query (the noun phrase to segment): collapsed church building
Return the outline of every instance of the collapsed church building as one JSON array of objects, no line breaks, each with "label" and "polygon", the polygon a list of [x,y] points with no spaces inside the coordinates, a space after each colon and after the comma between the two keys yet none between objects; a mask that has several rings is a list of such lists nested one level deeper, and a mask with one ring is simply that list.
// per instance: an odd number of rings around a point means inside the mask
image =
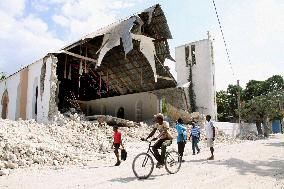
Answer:
[{"label": "collapsed church building", "polygon": [[13,120],[22,119],[35,119],[39,122],[45,122],[51,120],[59,111],[63,113],[73,107],[86,115],[111,115],[135,121],[139,121],[151,118],[155,114],[161,111],[163,102],[167,102],[180,109],[190,110],[187,96],[182,88],[176,88],[177,84],[168,67],[164,65],[165,59],[172,59],[167,40],[172,38],[165,16],[159,4],[140,13],[101,29],[64,48],[57,52],[48,54],[43,58],[13,74],[0,82],[0,91],[1,103],[0,107],[1,117]]}]

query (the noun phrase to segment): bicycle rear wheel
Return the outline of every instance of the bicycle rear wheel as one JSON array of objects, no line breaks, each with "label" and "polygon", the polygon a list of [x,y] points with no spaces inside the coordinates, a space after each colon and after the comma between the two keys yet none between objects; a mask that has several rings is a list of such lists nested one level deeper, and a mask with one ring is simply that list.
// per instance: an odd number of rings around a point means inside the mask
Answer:
[{"label": "bicycle rear wheel", "polygon": [[179,153],[175,151],[171,151],[167,153],[165,157],[165,168],[168,173],[173,174],[177,173],[180,169],[181,165],[181,159]]},{"label": "bicycle rear wheel", "polygon": [[132,169],[135,176],[140,179],[145,179],[149,177],[153,171],[154,167],[154,163],[153,159],[149,154],[145,153],[139,153],[134,159],[132,165]]}]

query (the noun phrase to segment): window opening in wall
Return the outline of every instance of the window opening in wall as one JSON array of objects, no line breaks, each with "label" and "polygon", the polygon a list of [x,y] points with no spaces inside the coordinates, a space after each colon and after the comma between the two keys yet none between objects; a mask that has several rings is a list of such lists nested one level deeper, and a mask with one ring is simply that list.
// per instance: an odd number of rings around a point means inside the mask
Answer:
[{"label": "window opening in wall", "polygon": [[124,108],[122,107],[120,107],[117,112],[117,117],[120,118],[124,119]]},{"label": "window opening in wall", "polygon": [[37,106],[38,92],[38,87],[36,87],[35,96],[35,106],[34,104],[35,108],[34,107],[35,112],[34,112],[36,116],[37,114]]},{"label": "window opening in wall", "polygon": [[6,90],[3,94],[1,104],[2,102],[2,116],[1,114],[2,118],[2,119],[6,119],[7,118],[8,110],[8,101],[9,103],[8,91]]},{"label": "window opening in wall", "polygon": [[46,73],[46,62],[44,62],[41,69],[40,82],[40,90],[41,98],[42,98],[44,91],[44,84]]},{"label": "window opening in wall", "polygon": [[195,45],[191,45],[191,56],[192,64],[195,65],[196,63],[196,56]]},{"label": "window opening in wall", "polygon": [[139,100],[136,105],[136,121],[138,122],[142,121],[143,117],[143,112],[142,105],[143,105],[141,100]]},{"label": "window opening in wall", "polygon": [[185,57],[186,67],[190,66],[189,65],[189,46],[185,46]]}]

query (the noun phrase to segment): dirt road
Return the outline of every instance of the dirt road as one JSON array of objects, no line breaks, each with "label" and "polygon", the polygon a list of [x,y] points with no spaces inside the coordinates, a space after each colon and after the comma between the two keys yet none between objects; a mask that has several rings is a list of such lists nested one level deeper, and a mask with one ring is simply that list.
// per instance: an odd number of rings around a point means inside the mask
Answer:
[{"label": "dirt road", "polygon": [[138,148],[128,147],[128,151],[131,156],[119,167],[115,167],[108,165],[96,165],[81,167],[73,167],[57,170],[53,170],[48,168],[35,170],[36,169],[22,169],[14,171],[9,175],[0,177],[0,188],[42,189],[55,188],[87,188],[91,189],[108,188],[132,188],[130,189],[151,188],[175,188],[179,189],[186,188],[208,188],[213,189],[244,188],[267,189],[269,188],[284,189],[284,135],[276,135],[267,140],[249,141],[243,143],[216,147],[216,160],[207,162],[206,158],[209,154],[209,149],[203,148],[201,153],[195,156],[190,155],[190,143],[187,144],[187,155],[180,171],[174,175],[170,175],[163,169],[154,169],[152,176],[146,180],[137,180],[132,172],[131,165],[134,155],[144,150],[145,145]]}]

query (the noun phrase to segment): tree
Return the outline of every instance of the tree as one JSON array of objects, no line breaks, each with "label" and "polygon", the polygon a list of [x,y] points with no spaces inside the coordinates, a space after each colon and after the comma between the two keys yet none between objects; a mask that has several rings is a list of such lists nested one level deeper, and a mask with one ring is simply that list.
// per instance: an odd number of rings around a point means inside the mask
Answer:
[{"label": "tree", "polygon": [[217,107],[218,119],[219,121],[223,121],[225,122],[230,120],[228,120],[229,116],[229,105],[227,92],[222,90],[222,91],[217,92],[216,95]]},{"label": "tree", "polygon": [[240,86],[234,85],[229,85],[227,89],[228,100],[229,110],[228,108],[229,112],[229,116],[230,116],[236,119],[239,117],[238,114],[237,110],[238,108],[238,94],[240,90],[241,101],[242,99],[242,88]]},{"label": "tree", "polygon": [[253,99],[254,97],[266,94],[264,89],[265,85],[264,86],[265,82],[264,81],[250,80],[247,84],[245,89],[244,92],[244,100],[247,101]]},{"label": "tree", "polygon": [[[280,119],[281,120],[284,116],[284,112],[282,111],[281,110],[279,105],[284,102],[284,91],[277,91],[268,94],[255,97],[247,102],[245,104],[241,109],[241,116],[244,121],[251,122],[255,122],[257,127],[258,133],[258,134],[262,135],[263,133],[261,127],[261,123],[262,123],[267,126],[267,122],[270,120]],[[268,134],[268,128],[264,126],[264,135],[267,136]]]},{"label": "tree", "polygon": [[273,76],[267,79],[264,83],[264,90],[265,94],[271,93],[272,92],[284,90],[284,81],[282,76],[278,75],[273,75]]}]

